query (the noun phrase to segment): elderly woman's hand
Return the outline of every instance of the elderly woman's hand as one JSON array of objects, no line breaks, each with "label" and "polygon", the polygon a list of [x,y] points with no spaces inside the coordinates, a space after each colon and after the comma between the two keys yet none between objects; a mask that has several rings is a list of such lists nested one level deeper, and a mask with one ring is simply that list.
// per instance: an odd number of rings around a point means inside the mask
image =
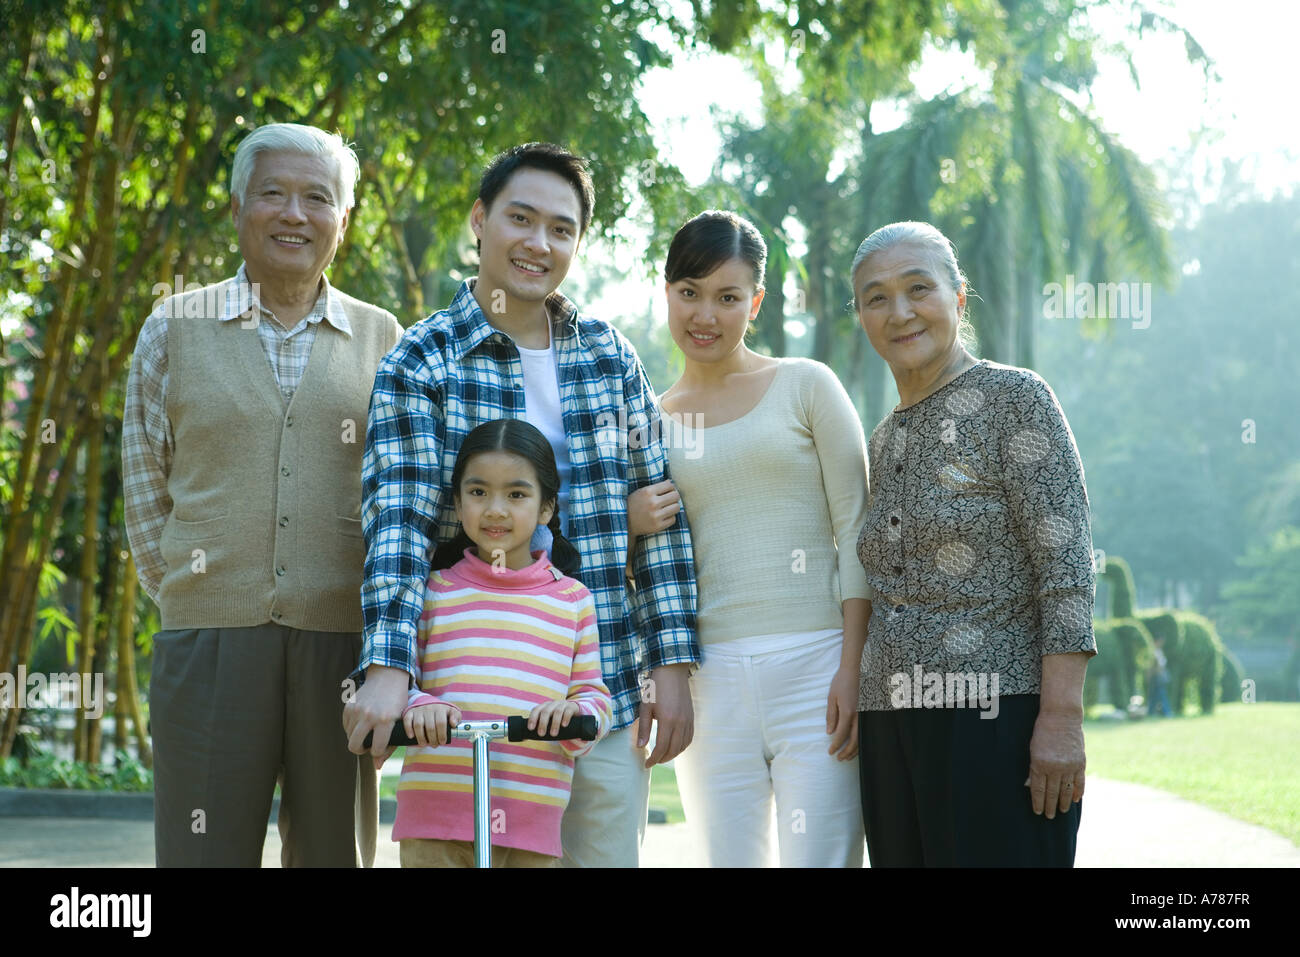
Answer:
[{"label": "elderly woman's hand", "polygon": [[1089,655],[1081,652],[1047,654],[1042,657],[1042,687],[1039,712],[1031,739],[1029,776],[1025,783],[1030,789],[1033,812],[1053,819],[1057,810],[1068,812],[1071,801],[1081,800],[1084,790],[1085,754],[1084,750],[1082,690]]},{"label": "elderly woman's hand", "polygon": [[1053,819],[1058,809],[1063,813],[1069,810],[1070,802],[1082,799],[1085,782],[1085,757],[1081,713],[1061,713],[1043,710],[1038,713],[1030,743],[1030,770],[1026,784],[1030,789],[1033,810],[1035,814],[1045,814],[1048,819]]}]

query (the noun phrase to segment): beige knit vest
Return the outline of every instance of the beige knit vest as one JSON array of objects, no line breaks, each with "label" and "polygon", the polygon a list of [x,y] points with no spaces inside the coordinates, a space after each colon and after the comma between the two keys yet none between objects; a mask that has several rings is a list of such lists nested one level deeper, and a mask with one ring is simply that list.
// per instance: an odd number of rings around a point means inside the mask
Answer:
[{"label": "beige knit vest", "polygon": [[[160,539],[167,568],[158,594],[163,629],[251,626],[271,622],[307,630],[347,632],[362,630],[360,594],[365,556],[360,517],[360,477],[370,395],[379,361],[394,344],[401,330],[385,311],[336,292],[343,303],[353,333],[350,337],[322,320],[301,383],[286,408],[254,327],[245,328],[242,319],[193,318],[181,305],[167,325],[168,381],[165,404],[173,429],[174,449],[167,489],[174,505]],[[192,294],[224,304],[226,282]]]}]

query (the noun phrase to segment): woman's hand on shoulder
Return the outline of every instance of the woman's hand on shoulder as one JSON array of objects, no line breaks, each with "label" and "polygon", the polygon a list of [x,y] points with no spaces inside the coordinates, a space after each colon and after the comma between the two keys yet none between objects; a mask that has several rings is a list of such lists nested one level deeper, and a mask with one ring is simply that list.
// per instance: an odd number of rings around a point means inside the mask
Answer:
[{"label": "woman's hand on shoulder", "polygon": [[628,496],[627,509],[629,535],[639,537],[657,533],[671,527],[676,521],[676,516],[681,507],[680,496],[670,479],[635,490]]}]

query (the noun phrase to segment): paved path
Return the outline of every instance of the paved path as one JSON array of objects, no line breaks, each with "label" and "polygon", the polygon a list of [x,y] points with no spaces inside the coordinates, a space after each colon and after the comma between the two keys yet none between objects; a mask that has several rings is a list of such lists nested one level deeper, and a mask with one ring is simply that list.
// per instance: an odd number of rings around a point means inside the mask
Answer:
[{"label": "paved path", "polygon": [[[1300,867],[1300,848],[1282,836],[1162,791],[1139,785],[1089,777],[1076,863],[1081,867]],[[148,867],[153,865],[153,822],[93,819],[0,817],[0,867],[83,866],[112,867]],[[686,825],[650,825],[643,851],[643,865],[653,867],[700,866]],[[380,825],[379,866],[398,866],[397,846],[390,841],[391,825]],[[276,827],[270,826],[263,856],[263,866],[278,866],[280,845]]]}]

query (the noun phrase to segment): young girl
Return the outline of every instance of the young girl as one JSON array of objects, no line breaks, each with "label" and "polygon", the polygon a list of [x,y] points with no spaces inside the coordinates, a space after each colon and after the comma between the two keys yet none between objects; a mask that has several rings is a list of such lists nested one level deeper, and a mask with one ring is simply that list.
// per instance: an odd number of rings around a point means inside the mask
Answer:
[{"label": "young girl", "polygon": [[[601,737],[611,725],[612,703],[602,675],[593,595],[575,578],[580,562],[576,548],[562,536],[557,511],[559,478],[551,446],[541,432],[524,420],[500,419],[477,427],[466,436],[453,470],[454,503],[463,532],[435,551],[418,633],[419,689],[412,689],[402,723],[420,745],[408,747],[399,785],[393,839],[399,841],[402,867],[473,866],[473,755],[470,741],[449,739],[449,724],[527,714],[529,727],[553,734],[579,714],[595,715]],[[555,867],[561,855],[561,819],[569,798],[574,759],[590,749],[593,741],[493,743],[491,792],[493,867]],[[544,551],[529,552],[530,539],[539,525],[550,528],[554,564]]]},{"label": "young girl", "polygon": [[679,495],[689,508],[699,592],[698,625],[703,661],[690,682],[694,713],[694,741],[674,762],[684,811],[710,866],[767,866],[773,805],[775,799],[780,863],[784,866],[861,866],[864,846],[856,753],[858,674],[869,608],[866,578],[852,548],[868,507],[864,432],[849,398],[831,369],[809,359],[767,357],[749,348],[743,339],[762,302],[766,247],[756,227],[733,213],[709,210],[682,226],[670,245],[665,271],[669,329],[685,360],[682,376],[662,397],[672,481],[645,487],[629,497],[629,525],[636,534],[654,533],[675,521]]}]

